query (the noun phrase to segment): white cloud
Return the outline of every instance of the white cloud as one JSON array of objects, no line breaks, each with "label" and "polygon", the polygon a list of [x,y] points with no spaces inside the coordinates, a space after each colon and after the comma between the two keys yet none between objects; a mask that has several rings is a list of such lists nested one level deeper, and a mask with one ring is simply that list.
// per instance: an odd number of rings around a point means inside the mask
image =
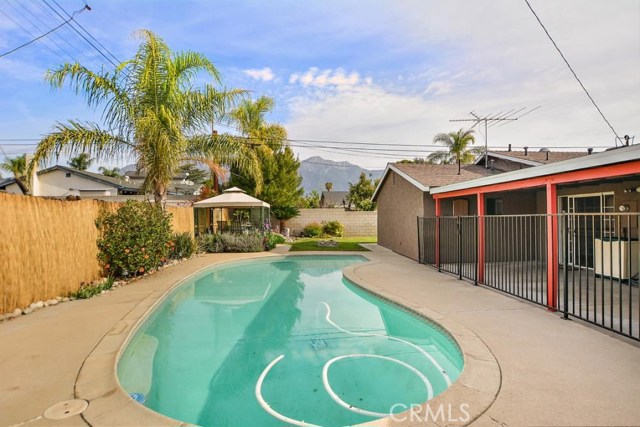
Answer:
[{"label": "white cloud", "polygon": [[[300,84],[306,87],[334,87],[343,88],[358,85],[361,81],[360,74],[354,71],[350,73],[345,72],[342,68],[332,69],[327,69],[320,71],[319,67],[312,67],[303,73],[294,73],[289,76],[289,84]],[[365,79],[365,83],[370,84],[373,80],[369,77]]]},{"label": "white cloud", "polygon": [[449,93],[452,89],[454,85],[452,81],[432,81],[428,86],[425,92],[426,94],[432,93],[435,95],[439,95]]},{"label": "white cloud", "polygon": [[243,70],[244,73],[254,79],[264,81],[272,81],[275,77],[274,73],[270,67],[265,67],[261,69],[251,69]]}]

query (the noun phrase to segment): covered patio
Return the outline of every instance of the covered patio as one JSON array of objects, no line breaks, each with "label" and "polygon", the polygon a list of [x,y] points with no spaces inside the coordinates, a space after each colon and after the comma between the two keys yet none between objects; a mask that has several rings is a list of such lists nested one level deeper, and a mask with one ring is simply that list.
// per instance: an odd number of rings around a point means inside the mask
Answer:
[{"label": "covered patio", "polygon": [[194,203],[194,212],[195,234],[199,235],[209,233],[213,234],[222,232],[245,233],[256,231],[263,231],[269,228],[270,216],[270,204],[248,195],[241,188],[233,187],[226,190],[220,195]]}]

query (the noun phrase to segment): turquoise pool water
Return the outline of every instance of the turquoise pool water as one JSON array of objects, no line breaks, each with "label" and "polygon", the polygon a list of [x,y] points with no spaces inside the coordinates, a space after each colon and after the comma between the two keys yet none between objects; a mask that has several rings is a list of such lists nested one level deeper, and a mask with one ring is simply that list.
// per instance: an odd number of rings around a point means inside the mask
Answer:
[{"label": "turquoise pool water", "polygon": [[371,295],[343,278],[341,271],[345,266],[367,260],[359,256],[291,256],[238,262],[204,271],[173,291],[145,322],[132,338],[118,364],[118,377],[123,388],[144,402],[145,406],[170,417],[202,426],[272,426],[297,425],[342,426],[366,422],[400,411],[413,403],[421,403],[445,390],[459,375],[463,366],[461,354],[452,340],[435,326]]}]

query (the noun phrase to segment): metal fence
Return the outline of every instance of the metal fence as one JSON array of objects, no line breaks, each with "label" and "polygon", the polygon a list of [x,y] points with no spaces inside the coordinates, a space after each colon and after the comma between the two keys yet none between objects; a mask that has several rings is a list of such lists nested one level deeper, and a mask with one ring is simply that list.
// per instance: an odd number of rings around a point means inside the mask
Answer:
[{"label": "metal fence", "polygon": [[638,239],[633,237],[638,233],[639,214],[612,214],[589,213],[584,214],[475,216],[418,218],[419,248],[419,261],[438,269],[509,294],[559,311],[565,318],[574,317],[640,341],[640,294],[638,290],[640,251]]}]

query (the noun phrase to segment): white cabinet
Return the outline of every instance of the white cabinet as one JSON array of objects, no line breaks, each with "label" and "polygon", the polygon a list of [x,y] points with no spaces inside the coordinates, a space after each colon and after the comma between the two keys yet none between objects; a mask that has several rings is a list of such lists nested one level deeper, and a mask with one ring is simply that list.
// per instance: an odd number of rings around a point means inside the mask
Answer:
[{"label": "white cabinet", "polygon": [[[639,242],[635,240],[630,241],[626,240],[608,239],[603,240],[596,238],[594,244],[595,272],[600,275],[626,280],[638,274],[639,256]],[[631,275],[629,269],[629,256],[631,256]]]}]

